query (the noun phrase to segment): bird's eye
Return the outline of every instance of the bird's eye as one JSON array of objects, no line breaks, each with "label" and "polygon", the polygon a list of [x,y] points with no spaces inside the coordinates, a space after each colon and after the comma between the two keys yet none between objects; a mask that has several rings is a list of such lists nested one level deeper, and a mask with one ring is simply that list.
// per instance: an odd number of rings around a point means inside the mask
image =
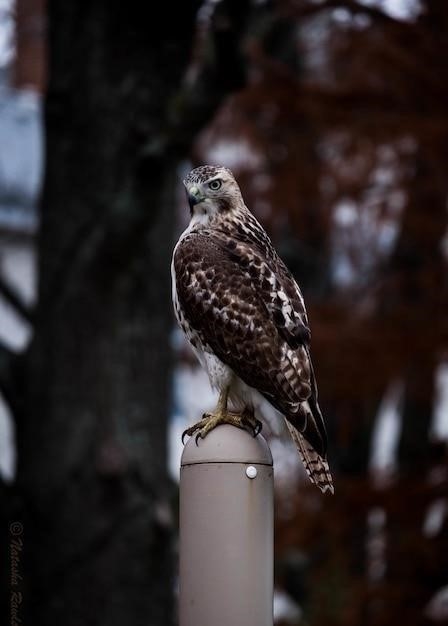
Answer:
[{"label": "bird's eye", "polygon": [[209,185],[208,185],[211,190],[215,191],[219,189],[221,187],[222,183],[220,179],[215,179],[210,182]]}]

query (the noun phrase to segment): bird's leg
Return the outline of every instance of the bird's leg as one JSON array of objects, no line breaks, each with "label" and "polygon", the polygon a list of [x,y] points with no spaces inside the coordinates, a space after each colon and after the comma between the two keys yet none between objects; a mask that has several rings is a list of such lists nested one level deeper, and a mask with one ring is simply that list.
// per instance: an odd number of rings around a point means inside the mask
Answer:
[{"label": "bird's leg", "polygon": [[231,420],[231,415],[227,410],[227,404],[229,389],[229,387],[225,387],[220,393],[216,409],[213,413],[204,413],[202,419],[184,431],[182,435],[182,443],[186,435],[190,437],[196,432],[196,443],[199,438],[203,438],[220,423],[234,423]]},{"label": "bird's leg", "polygon": [[216,409],[213,413],[205,413],[200,421],[184,431],[182,435],[182,443],[186,435],[192,437],[196,432],[196,444],[199,438],[205,438],[208,433],[220,424],[227,423],[243,429],[249,428],[255,437],[261,431],[261,422],[254,417],[253,413],[247,412],[239,414],[228,411],[227,406],[229,387],[225,387],[220,393]]}]

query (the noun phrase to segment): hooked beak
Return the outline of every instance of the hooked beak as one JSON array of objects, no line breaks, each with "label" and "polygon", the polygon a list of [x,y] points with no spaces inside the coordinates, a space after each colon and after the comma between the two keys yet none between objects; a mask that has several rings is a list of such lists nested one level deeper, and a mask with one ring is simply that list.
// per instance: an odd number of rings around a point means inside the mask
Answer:
[{"label": "hooked beak", "polygon": [[201,189],[196,185],[192,185],[187,191],[187,196],[191,214],[193,213],[193,207],[200,202],[205,199],[204,195],[202,194]]}]

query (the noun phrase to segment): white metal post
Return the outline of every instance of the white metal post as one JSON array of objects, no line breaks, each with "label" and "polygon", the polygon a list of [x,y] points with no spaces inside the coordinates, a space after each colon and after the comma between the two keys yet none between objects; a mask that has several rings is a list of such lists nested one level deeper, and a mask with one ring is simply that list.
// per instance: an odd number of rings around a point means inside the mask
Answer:
[{"label": "white metal post", "polygon": [[180,580],[179,619],[180,626],[273,626],[273,476],[272,457],[265,439],[260,435],[254,438],[247,432],[230,425],[220,425],[196,444],[193,438],[189,440],[182,455],[180,485]]}]

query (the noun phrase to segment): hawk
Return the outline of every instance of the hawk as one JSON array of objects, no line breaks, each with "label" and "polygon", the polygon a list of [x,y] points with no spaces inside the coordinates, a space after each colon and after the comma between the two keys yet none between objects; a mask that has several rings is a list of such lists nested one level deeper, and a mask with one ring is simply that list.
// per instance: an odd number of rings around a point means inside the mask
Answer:
[{"label": "hawk", "polygon": [[323,492],[334,492],[332,479],[327,460],[327,434],[317,398],[317,388],[310,356],[310,332],[303,297],[294,278],[276,252],[266,232],[246,206],[239,187],[231,171],[224,167],[205,165],[192,170],[183,182],[186,189],[191,217],[188,227],[181,235],[174,249],[171,267],[173,302],[176,317],[200,363],[207,373],[212,387],[220,393],[216,409],[184,432],[183,437],[196,435],[196,443],[220,423],[229,423],[242,428],[250,428],[256,436],[261,430],[261,422],[255,418],[255,410],[263,397],[283,415],[310,480]]}]

